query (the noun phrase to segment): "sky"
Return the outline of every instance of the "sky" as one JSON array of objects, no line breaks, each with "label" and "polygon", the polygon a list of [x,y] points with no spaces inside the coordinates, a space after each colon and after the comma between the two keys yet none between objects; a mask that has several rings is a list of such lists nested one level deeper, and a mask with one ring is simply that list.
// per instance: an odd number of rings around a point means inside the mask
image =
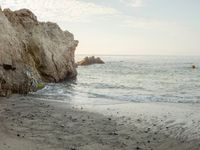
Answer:
[{"label": "sky", "polygon": [[34,12],[40,21],[50,21],[58,23],[63,30],[68,30],[74,34],[75,39],[79,40],[79,45],[76,51],[77,54],[93,54],[95,55],[100,54],[123,55],[200,55],[200,0],[0,0],[0,6],[3,8],[8,8],[15,10],[23,8],[27,8]]}]

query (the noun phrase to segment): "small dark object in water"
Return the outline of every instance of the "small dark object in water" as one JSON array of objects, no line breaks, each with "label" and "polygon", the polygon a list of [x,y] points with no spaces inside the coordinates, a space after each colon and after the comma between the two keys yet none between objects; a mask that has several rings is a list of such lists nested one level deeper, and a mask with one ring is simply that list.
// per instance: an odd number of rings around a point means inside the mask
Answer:
[{"label": "small dark object in water", "polygon": [[58,140],[62,140],[62,138],[58,137]]},{"label": "small dark object in water", "polygon": [[191,66],[193,67],[191,68],[196,69],[196,66],[194,65]]}]

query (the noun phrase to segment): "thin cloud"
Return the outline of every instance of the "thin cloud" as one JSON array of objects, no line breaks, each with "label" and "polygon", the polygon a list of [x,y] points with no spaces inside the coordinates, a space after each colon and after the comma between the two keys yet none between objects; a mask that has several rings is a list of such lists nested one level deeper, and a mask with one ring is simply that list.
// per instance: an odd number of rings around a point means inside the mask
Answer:
[{"label": "thin cloud", "polygon": [[176,22],[163,20],[150,19],[140,18],[129,17],[125,18],[121,25],[122,28],[128,28],[132,30],[139,31],[144,31],[147,33],[149,33],[145,31],[151,31],[156,33],[160,33],[164,35],[164,36],[166,35],[180,37],[178,38],[183,37],[186,35],[191,35],[192,32],[190,28],[189,27],[182,24]]},{"label": "thin cloud", "polygon": [[151,19],[139,18],[128,17],[123,21],[122,26],[131,28],[136,29],[155,30],[153,29],[160,30],[165,30],[171,28],[172,30],[172,28],[176,29],[180,28],[180,25],[176,24],[178,23],[168,21],[156,20]]},{"label": "thin cloud", "polygon": [[143,7],[144,5],[144,1],[142,0],[120,0],[120,1],[130,7],[135,7],[133,8],[139,7]]},{"label": "thin cloud", "polygon": [[89,21],[89,18],[95,16],[105,16],[116,15],[120,13],[116,10],[116,9],[104,6],[98,5],[94,3],[81,1],[79,0],[29,0],[0,0],[0,5],[4,8],[10,8],[14,10],[20,9],[23,8],[27,8],[31,10],[38,16],[39,20],[47,21],[48,20],[58,22],[60,21],[65,22],[82,22]]}]

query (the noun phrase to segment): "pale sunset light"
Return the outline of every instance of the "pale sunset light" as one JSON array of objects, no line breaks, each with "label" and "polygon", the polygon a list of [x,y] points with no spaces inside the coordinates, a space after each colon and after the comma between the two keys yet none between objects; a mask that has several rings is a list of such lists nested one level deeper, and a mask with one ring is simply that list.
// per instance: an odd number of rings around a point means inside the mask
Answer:
[{"label": "pale sunset light", "polygon": [[200,0],[38,0],[0,0],[1,8],[8,8],[15,10],[22,8],[27,8],[33,11],[37,15],[39,20],[44,21],[52,21],[58,23],[63,30],[68,30],[74,34],[75,38],[79,40],[80,42],[76,52],[78,54],[111,54],[120,55],[120,54],[143,55],[200,55],[200,20],[198,19],[200,12],[199,8],[200,4]]}]

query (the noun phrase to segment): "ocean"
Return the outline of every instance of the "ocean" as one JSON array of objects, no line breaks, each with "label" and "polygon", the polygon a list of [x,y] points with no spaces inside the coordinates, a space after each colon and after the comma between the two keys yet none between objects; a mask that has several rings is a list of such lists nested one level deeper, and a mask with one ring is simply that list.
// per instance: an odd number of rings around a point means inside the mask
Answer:
[{"label": "ocean", "polygon": [[[98,64],[87,66],[81,66],[77,68],[78,74],[76,79],[55,84],[48,84],[44,89],[29,95],[39,99],[44,99],[57,101],[61,101],[78,104],[95,104],[97,105],[113,103],[140,102],[154,102],[177,103],[200,103],[200,56],[100,56],[105,62],[105,64]],[[76,61],[83,59],[85,55],[76,55]],[[196,70],[192,68],[193,64],[197,66]]]}]

